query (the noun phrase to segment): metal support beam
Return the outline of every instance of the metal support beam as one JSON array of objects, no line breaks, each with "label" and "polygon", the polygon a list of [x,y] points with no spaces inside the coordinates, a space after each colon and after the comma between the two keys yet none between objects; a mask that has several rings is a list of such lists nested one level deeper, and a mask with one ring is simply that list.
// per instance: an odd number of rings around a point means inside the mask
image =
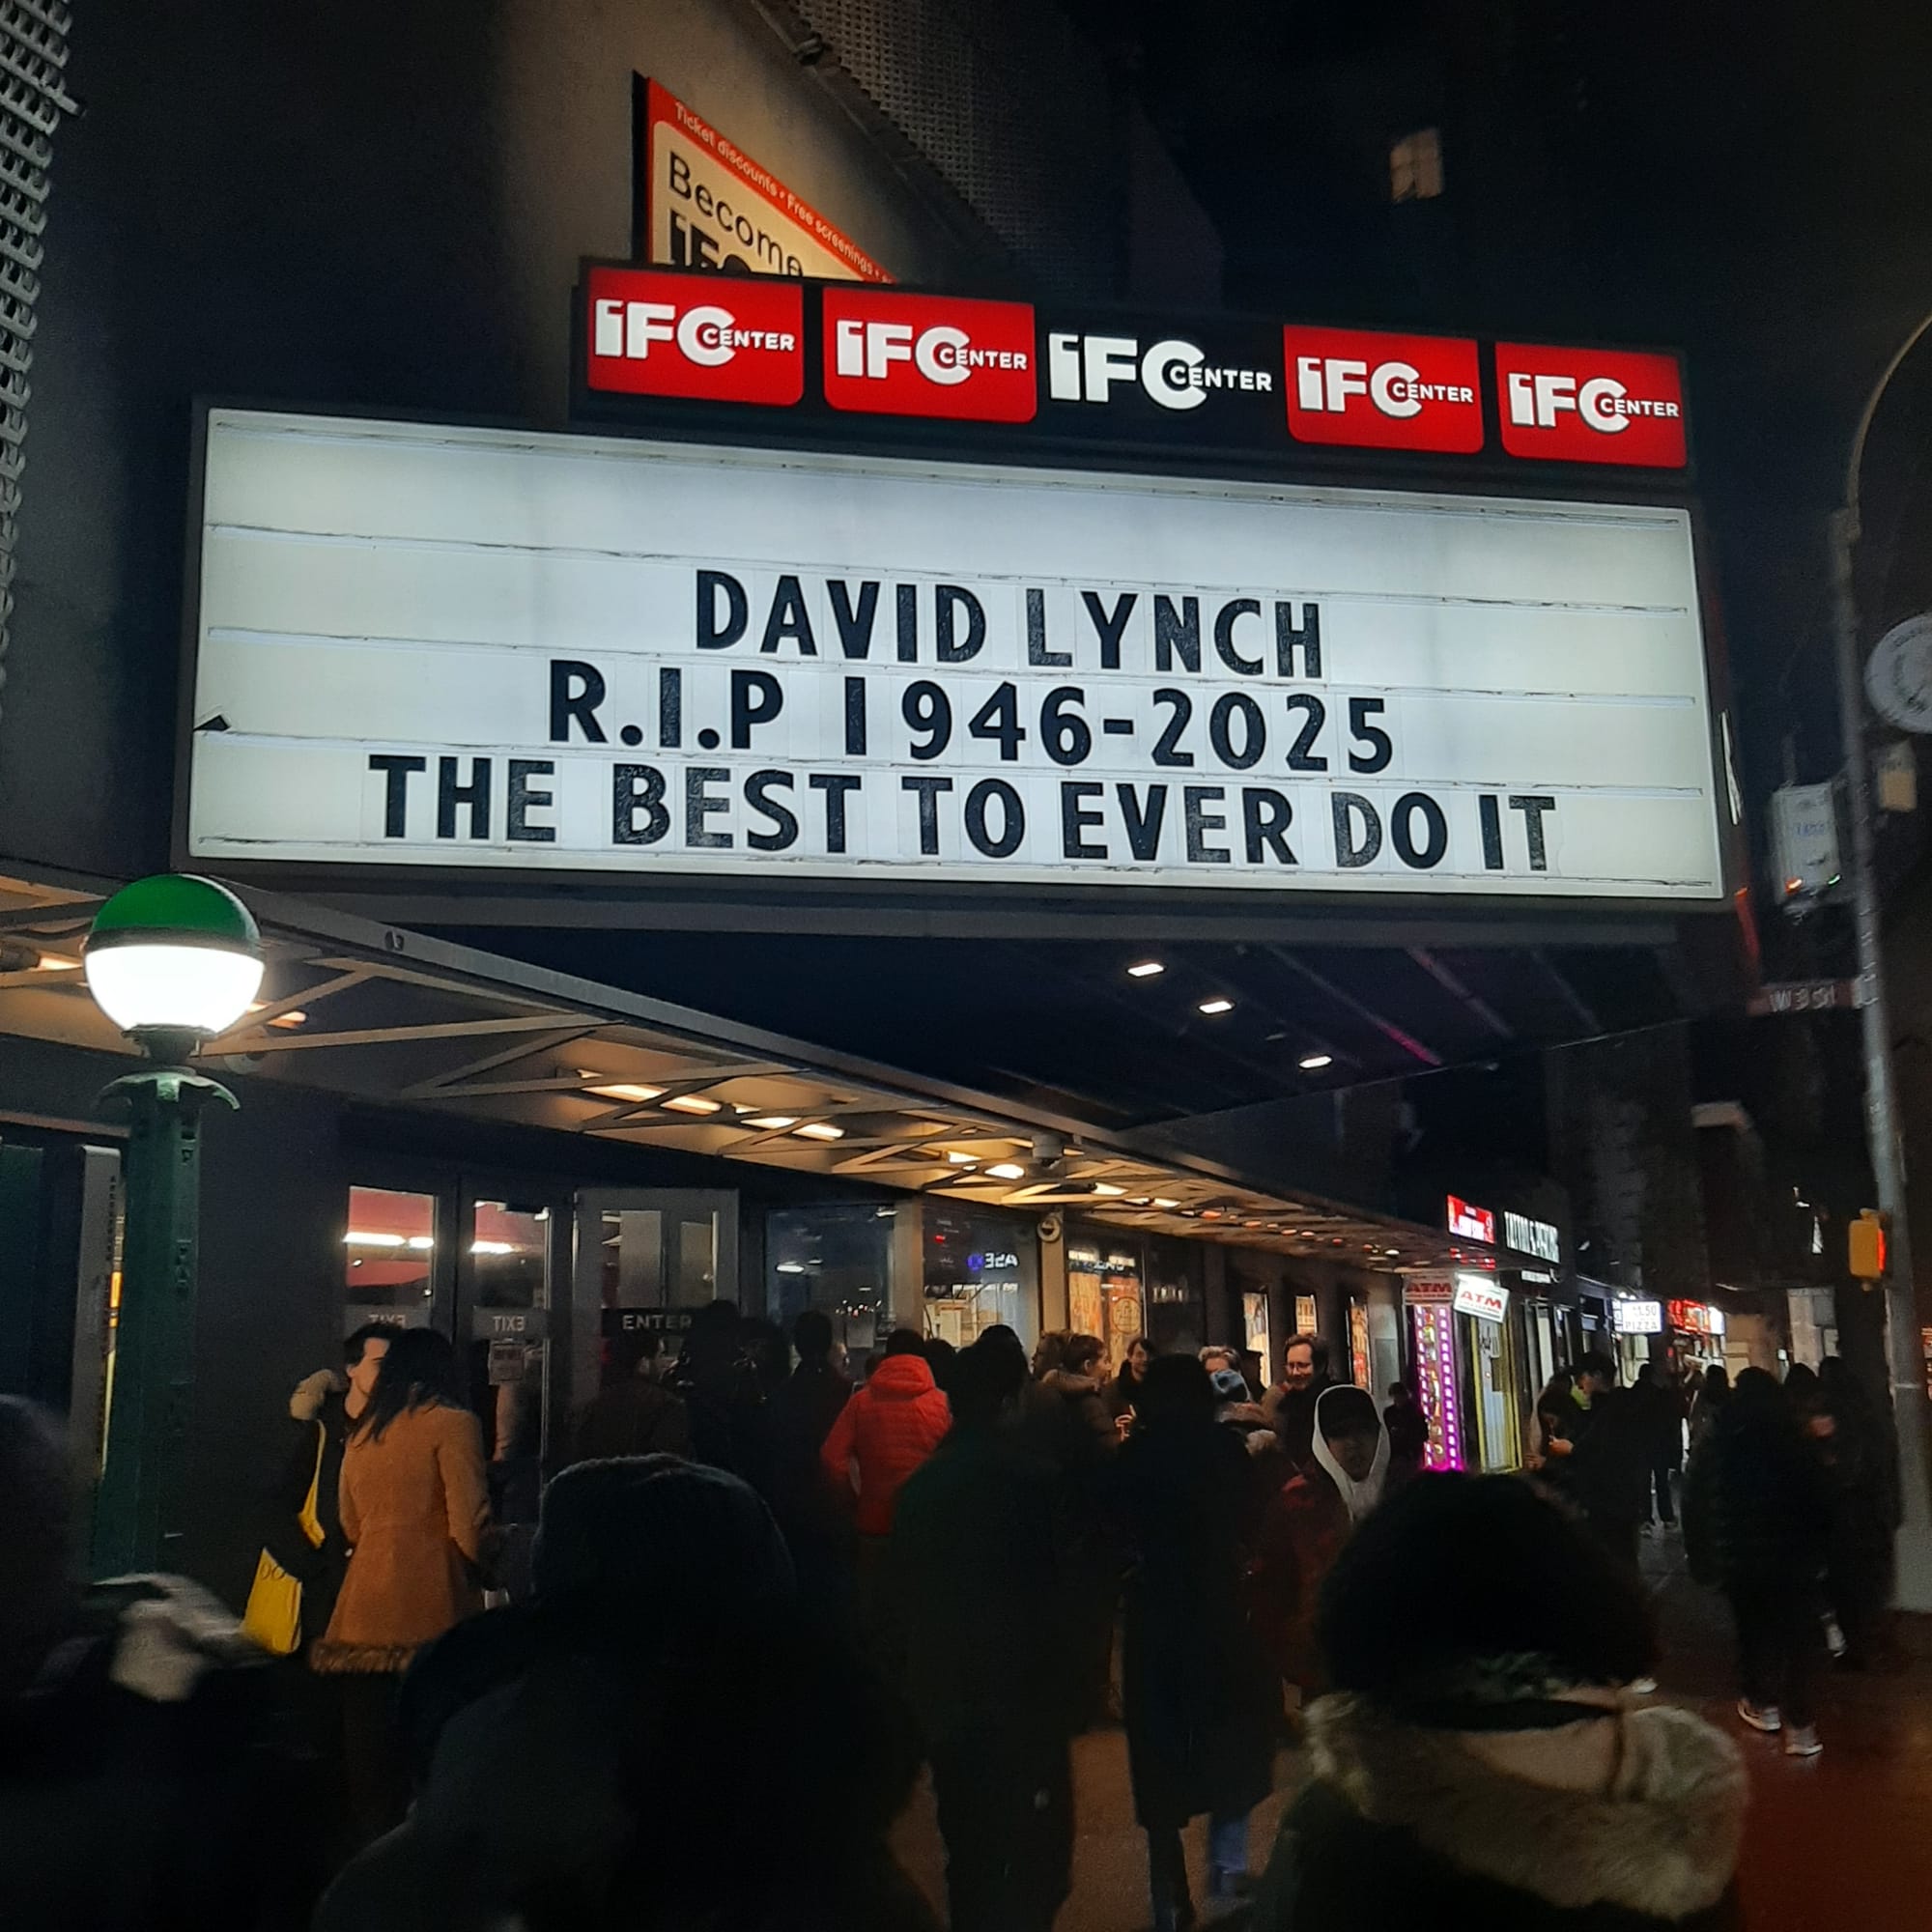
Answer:
[{"label": "metal support beam", "polygon": [[1442,1057],[1400,1027],[1309,966],[1292,952],[1277,948],[1269,952],[1284,965],[1371,1026],[1414,1059],[1431,1067],[1439,1067],[1445,1064]]}]

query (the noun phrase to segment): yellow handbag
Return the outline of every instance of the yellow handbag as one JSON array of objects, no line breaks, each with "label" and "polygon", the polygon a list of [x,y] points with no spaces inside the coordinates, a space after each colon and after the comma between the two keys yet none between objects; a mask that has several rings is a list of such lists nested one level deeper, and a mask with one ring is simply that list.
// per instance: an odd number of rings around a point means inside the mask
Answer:
[{"label": "yellow handbag", "polygon": [[[260,1556],[242,1623],[242,1634],[272,1655],[287,1656],[298,1649],[301,1633],[301,1582],[285,1570],[265,1548]],[[298,1522],[312,1547],[319,1548],[326,1538],[317,1511],[320,1476],[326,1440],[326,1428],[318,1423],[316,1463]]]}]

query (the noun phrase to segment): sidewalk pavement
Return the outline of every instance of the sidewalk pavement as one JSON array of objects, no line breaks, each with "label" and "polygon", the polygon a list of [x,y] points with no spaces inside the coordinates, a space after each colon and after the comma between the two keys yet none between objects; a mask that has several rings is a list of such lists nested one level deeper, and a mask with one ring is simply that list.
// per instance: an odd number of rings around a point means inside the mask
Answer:
[{"label": "sidewalk pavement", "polygon": [[[1932,1925],[1932,1621],[1914,1619],[1903,1636],[1910,1660],[1895,1673],[1834,1673],[1822,1689],[1819,1726],[1826,1752],[1810,1762],[1785,1758],[1776,1741],[1749,1733],[1735,1719],[1729,1618],[1720,1599],[1690,1582],[1674,1531],[1645,1539],[1644,1560],[1664,1637],[1663,1694],[1698,1711],[1741,1741],[1750,1769],[1753,1794],[1740,1876],[1747,1932],[1921,1932]],[[1074,1756],[1077,1828],[1072,1896],[1056,1920],[1056,1932],[1141,1932],[1150,1924],[1144,1840],[1133,1823],[1123,1734],[1108,1728],[1077,1740]],[[899,1854],[944,1918],[944,1857],[929,1792],[923,1784],[895,1834]],[[1285,1752],[1278,1761],[1275,1792],[1251,1819],[1251,1856],[1256,1871],[1264,1863],[1283,1809],[1302,1774],[1298,1757]],[[1187,1836],[1191,1882],[1202,1898],[1206,1823],[1198,1820]]]}]

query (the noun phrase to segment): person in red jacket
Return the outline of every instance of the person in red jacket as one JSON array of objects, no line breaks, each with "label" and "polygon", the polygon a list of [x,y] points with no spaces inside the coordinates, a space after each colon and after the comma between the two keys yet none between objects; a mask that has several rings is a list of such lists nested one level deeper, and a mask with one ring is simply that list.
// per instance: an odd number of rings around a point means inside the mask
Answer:
[{"label": "person in red jacket", "polygon": [[821,1459],[838,1489],[855,1493],[857,1528],[863,1538],[882,1538],[890,1533],[897,1492],[907,1478],[929,1457],[952,1427],[948,1397],[936,1386],[918,1333],[900,1328],[890,1336],[884,1361],[843,1406],[825,1439]]}]

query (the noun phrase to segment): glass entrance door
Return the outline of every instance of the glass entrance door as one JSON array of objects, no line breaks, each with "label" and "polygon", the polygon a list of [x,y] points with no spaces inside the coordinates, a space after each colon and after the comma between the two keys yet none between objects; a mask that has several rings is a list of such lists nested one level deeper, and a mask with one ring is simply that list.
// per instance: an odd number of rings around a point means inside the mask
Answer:
[{"label": "glass entrance door", "polygon": [[606,1341],[631,1328],[663,1332],[668,1352],[674,1356],[694,1312],[718,1298],[738,1299],[738,1195],[731,1191],[668,1190],[587,1190],[578,1194],[572,1303],[571,1387],[573,1405],[587,1403],[596,1392],[607,1356]]},{"label": "glass entrance door", "polygon": [[544,1199],[519,1199],[465,1184],[459,1204],[460,1237],[456,1257],[456,1343],[470,1404],[481,1424],[495,1511],[499,1523],[534,1522],[550,1438],[552,1264],[556,1216]]}]

